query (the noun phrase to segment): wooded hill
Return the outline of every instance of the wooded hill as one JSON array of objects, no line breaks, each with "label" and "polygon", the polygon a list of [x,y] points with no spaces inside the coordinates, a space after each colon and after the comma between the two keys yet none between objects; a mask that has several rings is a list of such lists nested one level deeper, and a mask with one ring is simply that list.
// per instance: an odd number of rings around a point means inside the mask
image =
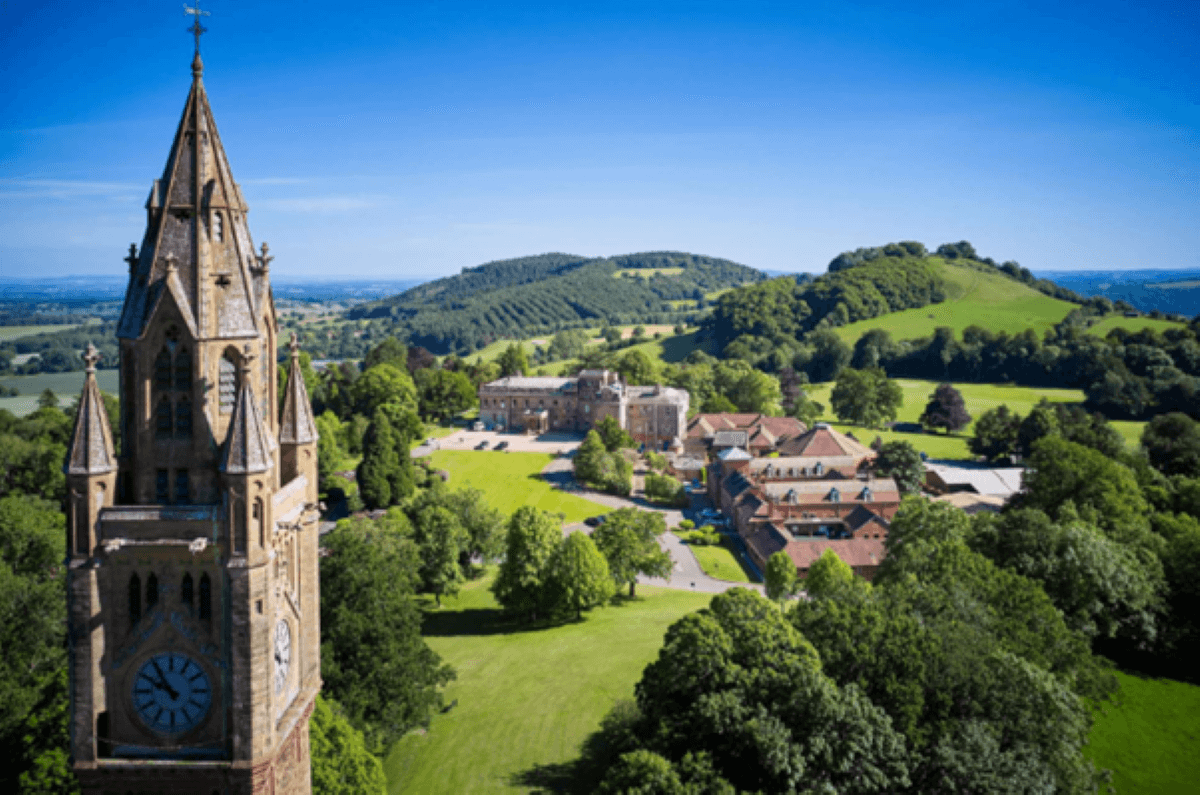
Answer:
[{"label": "wooded hill", "polygon": [[345,315],[350,319],[374,318],[389,319],[394,323],[393,334],[439,354],[452,353],[467,354],[499,338],[529,336],[566,328],[610,324],[686,322],[705,306],[714,292],[763,280],[760,271],[727,260],[677,252],[652,252],[604,258],[590,258],[557,253],[499,261],[464,270],[461,274],[429,282],[389,298],[353,308]]}]

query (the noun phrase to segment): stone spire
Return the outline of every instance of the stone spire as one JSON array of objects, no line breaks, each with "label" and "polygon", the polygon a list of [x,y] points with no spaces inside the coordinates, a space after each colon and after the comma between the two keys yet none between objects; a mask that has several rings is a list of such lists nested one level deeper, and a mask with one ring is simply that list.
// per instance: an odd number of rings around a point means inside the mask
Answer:
[{"label": "stone spire", "polygon": [[281,444],[307,444],[317,442],[318,434],[312,414],[310,401],[299,363],[299,347],[297,336],[293,331],[289,347],[291,352],[289,372],[280,424],[280,435],[279,440]]},{"label": "stone spire", "polygon": [[[203,66],[197,53],[192,65],[193,81],[161,179],[155,180],[146,204],[148,219],[146,232],[135,264],[131,264],[130,282],[118,330],[119,338],[141,339],[165,294],[171,294],[194,339],[235,339],[256,337],[262,333],[267,275],[258,268],[247,221],[248,208],[233,176],[218,132],[202,79]],[[177,267],[174,274],[169,273],[166,264],[172,256]]]},{"label": "stone spire", "polygon": [[226,474],[250,474],[268,472],[273,466],[271,441],[264,428],[250,383],[250,363],[255,358],[247,345],[241,364],[241,387],[231,420],[224,453],[219,470]]},{"label": "stone spire", "polygon": [[87,365],[84,387],[80,398],[71,442],[64,466],[64,472],[69,475],[98,475],[116,471],[117,466],[111,431],[106,410],[95,377],[95,366],[99,356],[94,346],[89,343],[84,359]]}]

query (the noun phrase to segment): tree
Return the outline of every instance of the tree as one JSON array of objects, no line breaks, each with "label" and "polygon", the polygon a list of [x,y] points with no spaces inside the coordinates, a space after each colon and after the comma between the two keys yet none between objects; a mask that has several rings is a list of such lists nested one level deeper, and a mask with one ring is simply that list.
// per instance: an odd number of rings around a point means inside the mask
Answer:
[{"label": "tree", "polygon": [[416,386],[408,373],[390,364],[384,363],[366,370],[353,384],[354,402],[354,412],[371,418],[378,407],[388,402],[394,402],[414,411],[418,408]]},{"label": "tree", "polygon": [[381,761],[367,749],[363,735],[348,720],[337,703],[318,694],[309,723],[312,787],[314,795],[358,795],[364,793],[379,795],[386,793],[387,783]]},{"label": "tree", "polygon": [[397,337],[387,337],[367,353],[363,360],[363,370],[368,370],[380,364],[388,364],[400,369],[407,369],[408,349]]},{"label": "tree", "polygon": [[972,419],[967,411],[961,392],[948,383],[941,383],[932,394],[920,419],[923,426],[929,429],[943,428],[948,432],[956,432],[966,427]]},{"label": "tree", "polygon": [[570,534],[557,545],[547,561],[547,582],[550,599],[554,610],[574,613],[577,619],[582,619],[582,610],[589,610],[611,599],[615,591],[615,586],[605,558],[588,535],[580,531]]},{"label": "tree", "polygon": [[594,429],[587,433],[584,440],[576,452],[573,465],[575,478],[583,483],[594,483],[599,480],[602,464],[602,460],[606,453],[606,449],[599,433]]},{"label": "tree", "polygon": [[862,371],[845,368],[839,374],[830,399],[834,411],[840,420],[867,427],[877,427],[895,419],[897,411],[903,402],[903,393],[899,385],[889,380],[882,368],[871,368]]},{"label": "tree", "polygon": [[1120,636],[1138,643],[1150,643],[1158,634],[1157,621],[1163,584],[1162,568],[1157,559],[1140,560],[1134,551],[1110,539],[1096,527],[1076,520],[1054,523],[1041,510],[1019,509],[996,516],[990,514],[976,516],[969,545],[999,566],[1039,582],[1071,628],[1089,637],[1113,638]]},{"label": "tree", "polygon": [[601,330],[601,335],[607,343],[611,345],[620,341],[622,336],[620,329],[610,326],[606,326]]},{"label": "tree", "polygon": [[1149,510],[1133,472],[1123,464],[1110,460],[1096,451],[1051,435],[1035,443],[1023,481],[1024,489],[1020,503],[1025,507],[1040,509],[1052,518],[1059,519],[1065,509],[1073,511],[1077,508],[1079,517],[1086,522],[1096,524],[1119,541],[1144,540]]},{"label": "tree", "polygon": [[[409,494],[414,487],[411,470],[411,463],[406,453],[406,447],[400,447],[386,413],[381,407],[375,411],[374,416],[365,436],[363,446],[363,457],[357,469],[357,481],[362,499],[367,506],[373,508],[383,508],[397,503]],[[407,477],[405,477],[405,464],[407,464]]]},{"label": "tree", "polygon": [[459,561],[461,553],[468,543],[467,533],[455,515],[445,507],[429,506],[419,512],[414,522],[413,540],[417,544],[420,563],[419,573],[423,589],[434,594],[440,608],[442,595],[456,595],[463,577]]},{"label": "tree", "polygon": [[854,579],[853,570],[831,549],[826,549],[818,560],[811,565],[804,580],[804,587],[807,594],[812,597],[832,596],[842,589],[851,585]]},{"label": "tree", "polygon": [[1016,453],[1021,417],[1011,411],[1003,404],[996,408],[985,411],[976,422],[972,438],[968,440],[968,446],[971,452],[984,457],[989,461],[994,461]]},{"label": "tree", "polygon": [[613,454],[622,448],[632,448],[636,444],[632,437],[622,428],[616,418],[608,414],[595,425],[595,430],[603,444],[606,451]]},{"label": "tree", "polygon": [[423,369],[429,369],[437,367],[437,358],[430,351],[423,347],[419,346],[412,346],[407,349],[405,362],[406,368],[410,375],[414,375],[419,371]]},{"label": "tree", "polygon": [[655,375],[654,366],[648,355],[640,350],[629,350],[617,361],[616,369],[628,385],[636,385],[650,384],[654,381]]},{"label": "tree", "polygon": [[534,621],[547,601],[546,588],[547,564],[553,552],[562,541],[561,526],[551,515],[529,506],[522,506],[515,511],[509,521],[505,556],[491,589],[496,599],[506,611],[518,614]]},{"label": "tree", "polygon": [[644,478],[644,491],[647,499],[657,502],[680,507],[686,507],[690,502],[686,489],[679,481],[668,475],[657,475],[649,472]]},{"label": "tree", "polygon": [[506,526],[502,514],[488,505],[482,492],[473,488],[463,488],[445,495],[445,504],[456,516],[466,532],[467,538],[460,555],[460,564],[464,571],[469,571],[472,560],[476,559],[486,564],[498,560],[504,551]]},{"label": "tree", "polygon": [[588,334],[580,329],[569,329],[557,332],[552,339],[549,346],[549,354],[556,359],[567,359],[574,358],[581,354],[588,343]]},{"label": "tree", "polygon": [[765,576],[765,588],[767,597],[779,603],[792,597],[796,593],[798,586],[798,576],[795,564],[785,552],[781,550],[771,555],[767,561]]},{"label": "tree", "polygon": [[441,369],[421,369],[416,372],[416,383],[421,415],[426,418],[443,421],[477,405],[478,399],[475,387],[465,373]]},{"label": "tree", "polygon": [[657,544],[657,537],[665,531],[665,521],[661,514],[642,511],[631,508],[622,508],[609,514],[604,523],[593,532],[592,539],[607,561],[610,573],[617,587],[628,585],[630,598],[635,597],[635,589],[638,575],[665,578],[669,577],[673,567],[671,557]]},{"label": "tree", "polygon": [[1045,437],[1053,435],[1060,435],[1058,416],[1053,406],[1044,397],[1019,424],[1017,439],[1017,451],[1024,456],[1028,456],[1032,451],[1034,444]]},{"label": "tree", "polygon": [[529,371],[528,360],[522,344],[509,344],[497,361],[500,368],[500,376],[504,377],[516,375],[523,375]]},{"label": "tree", "polygon": [[44,409],[51,408],[49,409],[58,408],[60,401],[53,391],[48,386],[41,394],[38,399],[37,404],[40,408]]},{"label": "tree", "polygon": [[635,690],[641,715],[634,734],[642,749],[656,753],[682,771],[687,754],[705,755],[715,778],[722,779],[738,791],[781,792],[808,791],[891,792],[908,786],[907,747],[884,713],[853,687],[841,689],[822,672],[819,654],[770,601],[743,588],[715,596],[708,608],[685,616],[670,627],[657,659],[646,668]]},{"label": "tree", "polygon": [[1179,412],[1175,412],[1154,417],[1142,432],[1141,443],[1154,467],[1168,475],[1181,475],[1193,478],[1200,477],[1200,423]]},{"label": "tree", "polygon": [[884,443],[880,448],[875,461],[876,472],[880,475],[893,478],[903,494],[917,494],[924,479],[924,466],[920,455],[909,442],[901,440]]},{"label": "tree", "polygon": [[433,709],[441,706],[441,687],[454,678],[454,672],[426,644],[421,635],[421,615],[411,595],[418,581],[419,560],[416,545],[396,528],[397,517],[390,516],[385,520],[350,519],[339,522],[337,528],[322,539],[325,554],[321,559],[322,676],[328,694],[342,704],[350,721],[363,730],[369,750],[378,754],[413,727],[426,724]]}]

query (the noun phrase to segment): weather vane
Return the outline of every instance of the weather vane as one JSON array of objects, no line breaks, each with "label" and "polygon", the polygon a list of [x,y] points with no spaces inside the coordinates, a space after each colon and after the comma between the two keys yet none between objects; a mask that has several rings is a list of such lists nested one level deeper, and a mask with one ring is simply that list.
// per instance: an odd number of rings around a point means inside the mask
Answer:
[{"label": "weather vane", "polygon": [[185,14],[193,15],[194,19],[194,23],[187,31],[194,33],[196,53],[199,54],[200,48],[200,36],[208,29],[202,26],[201,21],[201,16],[211,16],[210,12],[201,10],[200,5],[200,0],[196,0],[196,7],[194,8],[184,5]]}]

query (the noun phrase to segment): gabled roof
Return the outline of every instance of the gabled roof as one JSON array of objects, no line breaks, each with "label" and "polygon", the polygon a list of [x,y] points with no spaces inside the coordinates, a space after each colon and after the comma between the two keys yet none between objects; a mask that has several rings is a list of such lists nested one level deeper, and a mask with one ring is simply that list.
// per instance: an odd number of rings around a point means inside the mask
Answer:
[{"label": "gabled roof", "polygon": [[787,544],[785,551],[799,570],[806,571],[828,550],[832,550],[843,562],[852,567],[867,567],[880,565],[886,554],[884,543],[881,539],[858,538],[854,539],[795,541]]},{"label": "gabled roof", "polygon": [[233,414],[220,467],[221,472],[229,474],[249,474],[269,471],[273,467],[272,441],[264,428],[250,384],[250,379],[244,368],[241,389]]},{"label": "gabled roof", "polygon": [[65,473],[69,475],[94,475],[112,472],[117,469],[117,465],[111,430],[102,398],[95,377],[95,364],[98,358],[95,347],[89,344],[85,358],[88,363],[83,390],[79,402],[71,441],[63,467]]},{"label": "gabled roof", "polygon": [[291,357],[289,372],[280,424],[279,442],[283,444],[304,444],[317,442],[318,438],[309,398],[299,364],[299,347],[296,334],[293,332],[290,345]]},{"label": "gabled roof", "polygon": [[798,437],[789,440],[780,445],[780,452],[782,456],[803,457],[821,457],[852,456],[859,459],[872,458],[876,455],[872,450],[846,435],[833,429],[824,423],[818,423],[811,429]]},{"label": "gabled roof", "polygon": [[744,430],[722,430],[715,433],[712,438],[712,447],[743,448],[747,445],[747,432]]}]

